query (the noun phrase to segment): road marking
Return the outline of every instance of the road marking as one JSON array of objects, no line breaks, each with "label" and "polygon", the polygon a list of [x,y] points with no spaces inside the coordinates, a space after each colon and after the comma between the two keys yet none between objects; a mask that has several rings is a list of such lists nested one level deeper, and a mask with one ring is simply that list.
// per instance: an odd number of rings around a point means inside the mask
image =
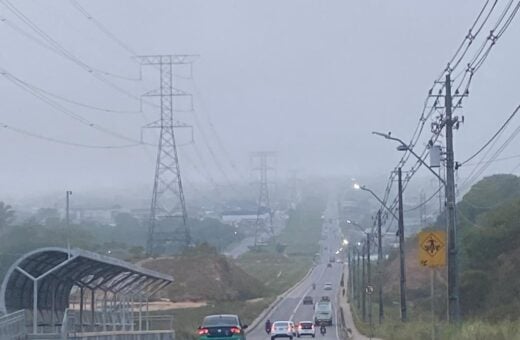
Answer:
[{"label": "road marking", "polygon": [[[309,293],[312,289],[310,286],[304,293],[296,306],[292,312],[291,317],[290,315],[289,321],[293,321],[293,319],[297,311],[301,305],[305,296],[309,294]],[[326,266],[325,266],[319,276],[317,280],[314,281],[318,281],[321,280],[325,272],[326,268]],[[314,305],[314,300],[313,303]]]},{"label": "road marking", "polygon": [[337,307],[336,305],[336,308],[334,312],[334,318],[336,334],[336,339],[340,340],[339,339],[338,325],[338,321],[337,312],[338,308],[340,308],[339,303]]}]

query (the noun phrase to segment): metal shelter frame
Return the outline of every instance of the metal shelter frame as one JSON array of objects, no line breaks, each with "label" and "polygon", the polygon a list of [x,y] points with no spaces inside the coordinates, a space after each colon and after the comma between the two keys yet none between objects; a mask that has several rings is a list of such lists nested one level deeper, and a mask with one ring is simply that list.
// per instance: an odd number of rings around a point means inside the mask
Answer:
[{"label": "metal shelter frame", "polygon": [[[117,259],[79,249],[68,250],[64,248],[50,247],[35,250],[24,255],[13,264],[8,271],[0,288],[0,314],[7,314],[22,310],[29,310],[32,317],[32,334],[46,333],[46,329],[53,333],[58,329],[63,327],[61,320],[65,320],[70,307],[71,295],[79,293],[79,324],[83,327],[83,319],[86,318],[85,289],[90,291],[90,321],[94,327],[96,313],[103,313],[103,320],[107,313],[109,303],[108,299],[112,298],[112,307],[116,307],[115,302],[119,296],[127,309],[122,308],[123,326],[125,322],[125,316],[132,307],[129,302],[139,295],[141,302],[148,299],[158,291],[173,282],[172,277]],[[96,303],[96,296],[101,296],[101,304]],[[139,320],[140,326],[143,320]]]}]

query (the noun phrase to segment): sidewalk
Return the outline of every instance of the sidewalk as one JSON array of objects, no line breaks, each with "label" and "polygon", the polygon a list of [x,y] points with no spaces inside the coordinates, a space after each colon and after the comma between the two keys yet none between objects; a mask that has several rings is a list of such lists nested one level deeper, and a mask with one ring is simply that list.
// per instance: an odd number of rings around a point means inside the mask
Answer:
[{"label": "sidewalk", "polygon": [[[339,303],[338,318],[341,318],[341,314],[343,314],[343,326],[342,332],[343,336],[342,339],[367,340],[382,340],[377,338],[371,338],[361,334],[356,328],[354,323],[350,304],[347,301],[347,296],[348,292],[343,296],[340,290],[339,299]],[[348,278],[348,272],[346,264],[343,268],[345,287],[345,291]]]}]

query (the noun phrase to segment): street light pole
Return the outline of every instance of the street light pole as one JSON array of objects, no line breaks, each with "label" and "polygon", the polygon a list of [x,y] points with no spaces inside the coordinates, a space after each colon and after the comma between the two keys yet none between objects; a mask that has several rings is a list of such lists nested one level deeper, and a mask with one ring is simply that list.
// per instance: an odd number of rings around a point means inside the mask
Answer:
[{"label": "street light pole", "polygon": [[67,248],[68,258],[72,257],[71,256],[71,252],[70,233],[70,215],[69,211],[70,205],[70,196],[72,195],[72,191],[68,190],[66,192],[66,232],[67,244]]},{"label": "street light pole", "polygon": [[[356,273],[357,279],[357,307],[359,311],[361,307],[361,306],[362,294],[361,296],[362,288],[361,290],[362,284],[361,265],[361,258],[360,260],[361,255],[361,251],[358,247],[357,252],[357,275]],[[360,243],[358,243],[358,246],[360,246]]]},{"label": "street light pole", "polygon": [[382,235],[381,230],[382,226],[381,215],[381,209],[379,209],[377,213],[377,223],[378,229],[377,227],[378,237],[378,258],[377,262],[378,276],[378,286],[379,308],[379,324],[381,324],[384,318],[383,301],[383,289],[382,266],[383,259],[382,244]]},{"label": "street light pole", "polygon": [[[364,288],[365,292],[365,297],[367,294],[367,290],[368,286],[371,286],[371,268],[370,249],[371,245],[370,244],[370,239],[371,235],[368,233],[366,233],[366,243],[367,263],[367,284]],[[370,326],[372,326],[372,313],[371,296],[369,296],[368,317]]]},{"label": "street light pole", "polygon": [[405,259],[404,246],[405,248],[404,229],[403,202],[402,177],[402,171],[400,166],[398,169],[398,193],[399,217],[398,221],[399,233],[400,264],[400,293],[401,315],[401,321],[407,321],[406,290],[406,278]]},{"label": "street light pole", "polygon": [[366,322],[366,293],[365,295],[366,279],[365,267],[366,261],[365,259],[366,243],[364,243],[362,253],[362,284],[360,288],[360,293],[362,296],[362,318],[363,322]]}]

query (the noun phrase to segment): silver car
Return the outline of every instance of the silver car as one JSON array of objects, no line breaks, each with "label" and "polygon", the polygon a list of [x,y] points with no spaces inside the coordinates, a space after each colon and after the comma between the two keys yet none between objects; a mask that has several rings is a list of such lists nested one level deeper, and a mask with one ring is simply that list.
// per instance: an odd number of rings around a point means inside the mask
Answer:
[{"label": "silver car", "polygon": [[311,321],[300,321],[298,324],[297,333],[297,337],[306,336],[310,336],[315,337],[315,327],[313,322]]},{"label": "silver car", "polygon": [[282,337],[291,339],[292,340],[295,335],[294,334],[294,327],[290,321],[277,321],[272,324],[271,331],[270,336],[271,334],[271,340],[273,340],[277,338],[282,338]]}]

